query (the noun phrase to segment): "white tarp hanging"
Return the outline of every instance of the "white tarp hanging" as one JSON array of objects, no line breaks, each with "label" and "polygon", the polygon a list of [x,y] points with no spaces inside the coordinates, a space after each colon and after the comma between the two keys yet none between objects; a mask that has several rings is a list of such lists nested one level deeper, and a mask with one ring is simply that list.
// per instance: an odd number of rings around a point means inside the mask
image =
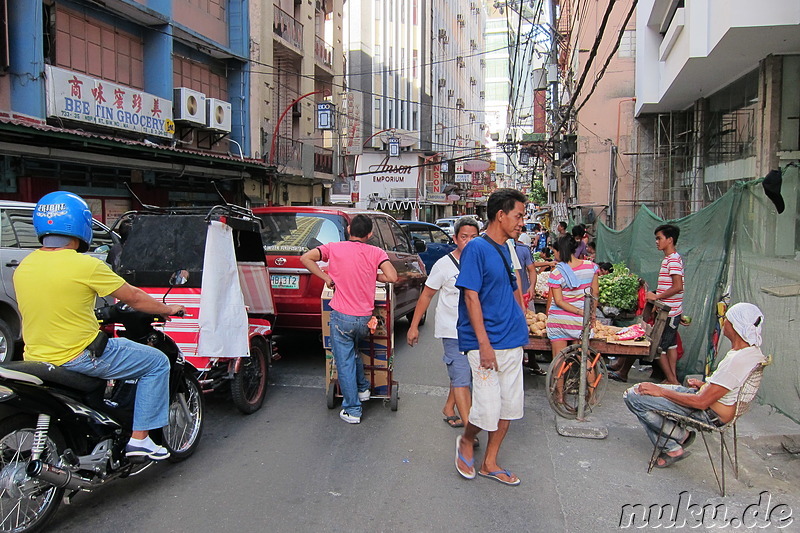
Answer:
[{"label": "white tarp hanging", "polygon": [[231,227],[218,221],[212,221],[208,229],[205,249],[200,303],[199,324],[200,328],[197,355],[207,357],[242,357],[249,356],[248,334],[248,318],[240,285]]}]

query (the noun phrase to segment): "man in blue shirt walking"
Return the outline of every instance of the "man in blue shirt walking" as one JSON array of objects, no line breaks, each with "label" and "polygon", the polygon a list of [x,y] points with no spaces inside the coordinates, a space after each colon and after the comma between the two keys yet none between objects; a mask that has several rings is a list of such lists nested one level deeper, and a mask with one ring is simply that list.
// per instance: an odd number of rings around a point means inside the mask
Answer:
[{"label": "man in blue shirt walking", "polygon": [[[508,485],[518,485],[521,481],[515,474],[497,465],[497,457],[500,446],[509,428],[510,421],[523,417],[523,381],[522,374],[523,346],[528,342],[528,331],[524,316],[523,305],[516,289],[516,279],[509,250],[504,244],[509,238],[516,239],[523,230],[526,198],[521,192],[513,189],[498,189],[490,197],[487,204],[488,227],[483,238],[473,239],[465,248],[461,257],[461,270],[455,285],[461,290],[457,328],[460,350],[467,353],[473,377],[472,406],[464,433],[457,438],[455,464],[459,474],[468,479],[474,479],[478,474]],[[474,468],[473,440],[482,429],[490,433],[482,465],[479,469]]]}]

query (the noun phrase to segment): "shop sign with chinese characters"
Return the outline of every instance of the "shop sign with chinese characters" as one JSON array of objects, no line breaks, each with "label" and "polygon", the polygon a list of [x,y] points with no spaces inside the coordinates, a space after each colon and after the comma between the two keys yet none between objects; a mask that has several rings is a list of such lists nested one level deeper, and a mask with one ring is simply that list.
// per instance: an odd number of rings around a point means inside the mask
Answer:
[{"label": "shop sign with chinese characters", "polygon": [[71,120],[150,135],[168,138],[172,138],[176,129],[172,117],[172,101],[132,88],[116,84],[57,67],[46,65],[47,85],[47,116],[67,120]]}]

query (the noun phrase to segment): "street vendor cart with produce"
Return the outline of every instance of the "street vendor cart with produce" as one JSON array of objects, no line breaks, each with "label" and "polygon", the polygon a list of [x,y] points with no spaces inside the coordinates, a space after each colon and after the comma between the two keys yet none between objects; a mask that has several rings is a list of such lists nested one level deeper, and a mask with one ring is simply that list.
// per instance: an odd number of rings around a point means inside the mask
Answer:
[{"label": "street vendor cart with produce", "polygon": [[[614,274],[600,276],[598,306],[604,314],[616,317],[635,317],[638,310],[642,311],[640,322],[627,327],[617,327],[597,321],[585,320],[583,338],[586,342],[570,345],[555,356],[548,373],[548,398],[554,411],[565,418],[575,418],[599,403],[605,387],[606,373],[603,357],[612,356],[651,358],[655,355],[670,309],[659,302],[646,302],[640,295],[644,287],[643,282],[622,263],[614,265]],[[525,349],[544,352],[552,350],[546,334],[546,314],[528,310],[525,315],[531,337]],[[584,398],[583,406],[578,398]],[[652,326],[646,322],[653,321]]]}]

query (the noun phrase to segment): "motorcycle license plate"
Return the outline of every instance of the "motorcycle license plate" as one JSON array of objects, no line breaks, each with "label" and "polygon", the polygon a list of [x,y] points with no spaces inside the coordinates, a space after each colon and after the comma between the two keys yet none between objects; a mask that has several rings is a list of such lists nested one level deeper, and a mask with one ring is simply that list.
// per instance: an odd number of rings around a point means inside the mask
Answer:
[{"label": "motorcycle license plate", "polygon": [[299,289],[299,275],[271,275],[271,284],[273,289]]}]

